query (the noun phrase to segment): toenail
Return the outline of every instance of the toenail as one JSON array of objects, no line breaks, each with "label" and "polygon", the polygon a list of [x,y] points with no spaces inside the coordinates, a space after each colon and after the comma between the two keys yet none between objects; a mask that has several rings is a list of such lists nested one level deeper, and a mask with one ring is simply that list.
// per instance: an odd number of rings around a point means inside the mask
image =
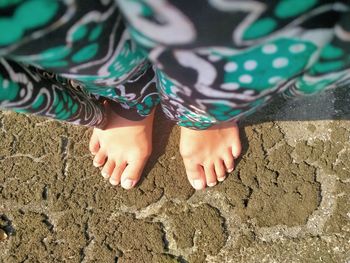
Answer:
[{"label": "toenail", "polygon": [[225,177],[220,177],[216,179],[220,182],[221,182],[225,180],[227,178]]},{"label": "toenail", "polygon": [[216,185],[218,183],[216,182],[209,183],[208,181],[207,185],[210,187],[212,187]]},{"label": "toenail", "polygon": [[109,174],[105,172],[101,172],[101,173],[104,178],[108,178],[109,176]]},{"label": "toenail", "polygon": [[230,173],[235,169],[233,168],[231,168],[226,170],[228,171],[226,172]]},{"label": "toenail", "polygon": [[99,167],[101,165],[99,163],[95,162],[93,162],[93,164],[95,167]]},{"label": "toenail", "polygon": [[122,181],[121,185],[124,189],[128,189],[132,188],[134,183],[133,180],[129,179],[126,179]]},{"label": "toenail", "polygon": [[118,185],[119,183],[119,182],[113,179],[111,179],[109,180],[110,184],[114,185]]},{"label": "toenail", "polygon": [[192,184],[195,189],[199,190],[203,188],[204,188],[204,186],[203,181],[199,179],[196,179],[192,181]]}]

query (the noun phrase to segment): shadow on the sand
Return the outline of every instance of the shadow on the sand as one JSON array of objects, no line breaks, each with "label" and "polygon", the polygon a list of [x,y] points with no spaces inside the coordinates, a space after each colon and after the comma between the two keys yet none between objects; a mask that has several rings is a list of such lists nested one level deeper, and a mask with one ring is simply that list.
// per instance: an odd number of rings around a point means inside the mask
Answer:
[{"label": "shadow on the sand", "polygon": [[166,119],[160,107],[157,107],[155,117],[153,131],[153,149],[152,154],[149,159],[145,168],[144,167],[143,175],[138,183],[139,186],[143,181],[158,161],[159,157],[165,153],[166,146],[167,144],[172,130],[175,125],[172,121]]}]

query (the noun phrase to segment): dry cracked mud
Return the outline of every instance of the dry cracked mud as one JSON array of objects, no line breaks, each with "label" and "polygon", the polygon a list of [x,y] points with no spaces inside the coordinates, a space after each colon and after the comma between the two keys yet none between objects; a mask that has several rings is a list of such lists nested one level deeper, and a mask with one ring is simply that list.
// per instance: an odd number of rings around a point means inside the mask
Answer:
[{"label": "dry cracked mud", "polygon": [[138,187],[130,191],[109,185],[100,174],[99,170],[93,167],[87,147],[91,130],[33,117],[5,112],[0,113],[0,229],[4,240],[0,241],[0,262],[10,263],[27,262],[91,262],[146,263],[255,262],[350,262],[350,96],[344,88],[311,98],[294,101],[279,100],[242,123],[241,128],[244,150],[235,170],[224,182],[213,188],[195,192],[188,183],[178,150],[179,130],[162,117],[158,117],[154,135],[155,152]]}]

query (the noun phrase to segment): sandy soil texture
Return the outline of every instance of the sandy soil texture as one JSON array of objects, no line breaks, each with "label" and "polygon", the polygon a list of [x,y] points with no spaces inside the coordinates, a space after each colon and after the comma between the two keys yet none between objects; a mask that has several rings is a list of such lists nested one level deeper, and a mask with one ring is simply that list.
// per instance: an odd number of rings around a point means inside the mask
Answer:
[{"label": "sandy soil texture", "polygon": [[235,170],[224,182],[213,188],[195,192],[187,181],[178,148],[179,129],[163,118],[157,118],[154,137],[155,151],[146,169],[144,178],[136,189],[126,191],[108,184],[93,165],[87,147],[91,130],[67,125],[53,121],[5,112],[0,115],[0,262],[11,263],[28,262],[67,262],[146,263],[255,262],[333,262],[350,263],[350,95],[344,88],[315,97],[294,101],[279,100],[243,122],[241,128],[244,150]]}]

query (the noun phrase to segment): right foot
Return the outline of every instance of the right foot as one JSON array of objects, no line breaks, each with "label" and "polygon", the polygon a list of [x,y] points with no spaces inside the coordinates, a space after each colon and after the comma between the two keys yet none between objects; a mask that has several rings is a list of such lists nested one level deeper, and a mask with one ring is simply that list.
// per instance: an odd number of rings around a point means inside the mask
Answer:
[{"label": "right foot", "polygon": [[154,115],[154,110],[153,113],[142,120],[138,121],[130,121],[112,112],[109,115],[109,122],[106,128],[103,130],[95,128],[91,137],[89,145],[90,152],[95,156],[93,162],[94,166],[99,167],[103,166],[101,173],[113,185],[121,184],[124,189],[130,189],[136,185],[140,178],[144,167],[151,153],[152,147],[152,130]]}]

